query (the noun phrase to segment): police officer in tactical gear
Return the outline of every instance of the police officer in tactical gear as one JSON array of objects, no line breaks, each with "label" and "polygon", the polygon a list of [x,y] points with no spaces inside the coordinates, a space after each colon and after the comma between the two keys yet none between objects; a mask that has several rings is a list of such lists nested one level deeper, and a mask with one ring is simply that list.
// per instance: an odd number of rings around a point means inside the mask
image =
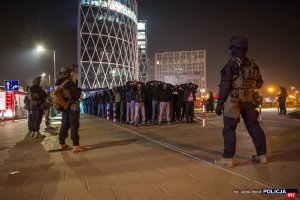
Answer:
[{"label": "police officer in tactical gear", "polygon": [[221,79],[218,102],[215,113],[220,116],[223,109],[224,113],[224,126],[223,130],[224,148],[223,158],[218,163],[218,164],[230,167],[234,166],[233,156],[234,156],[236,148],[236,132],[237,125],[240,121],[240,114],[243,118],[247,129],[252,139],[256,149],[257,155],[252,156],[252,160],[261,163],[267,163],[266,150],[266,138],[264,132],[260,126],[258,120],[258,111],[255,110],[254,102],[256,102],[255,97],[260,95],[255,91],[263,86],[263,81],[257,64],[250,58],[246,57],[246,55],[248,48],[248,44],[247,39],[239,37],[233,37],[230,41],[230,58],[228,62],[221,71]]},{"label": "police officer in tactical gear", "polygon": [[30,124],[31,122],[30,128],[32,132],[31,131],[31,136],[35,138],[37,138],[41,136],[39,131],[40,129],[40,125],[42,120],[43,114],[43,104],[44,104],[47,97],[47,95],[40,85],[41,81],[41,77],[35,77],[33,80],[33,86],[31,86],[29,90],[30,92],[29,98],[30,102],[30,109],[31,115]]},{"label": "police officer in tactical gear", "polygon": [[59,142],[62,150],[66,150],[69,146],[65,143],[65,140],[68,136],[68,130],[71,129],[71,138],[73,142],[73,150],[72,150],[74,153],[79,152],[86,151],[86,149],[80,146],[79,143],[79,134],[78,136],[79,122],[80,113],[79,110],[79,99],[81,95],[81,89],[73,82],[72,77],[72,69],[67,67],[68,68],[61,68],[59,74],[60,76],[55,85],[59,87],[61,85],[66,81],[67,81],[63,86],[62,90],[66,91],[64,93],[63,91],[65,100],[70,100],[70,104],[68,108],[65,110],[63,110],[62,119],[62,124],[59,133]]}]

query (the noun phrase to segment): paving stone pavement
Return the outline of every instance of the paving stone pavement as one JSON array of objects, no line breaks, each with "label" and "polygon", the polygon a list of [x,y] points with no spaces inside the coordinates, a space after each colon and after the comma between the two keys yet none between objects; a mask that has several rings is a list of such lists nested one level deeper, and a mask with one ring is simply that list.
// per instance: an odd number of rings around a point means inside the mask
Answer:
[{"label": "paving stone pavement", "polygon": [[[99,200],[146,200],[150,199],[165,200],[224,200],[284,199],[284,196],[244,194],[233,194],[234,189],[257,189],[266,188],[263,184],[246,178],[230,171],[204,161],[194,159],[134,134],[111,123],[94,117],[84,116],[81,118],[80,137],[80,144],[89,148],[87,152],[75,154],[70,151],[48,152],[49,150],[58,148],[58,136],[56,127],[50,128],[44,132],[45,138],[41,139],[33,139],[28,135],[9,150],[9,157],[0,167],[0,200],[6,200]],[[19,171],[19,174],[10,175],[10,171]],[[168,130],[175,127],[162,127]],[[68,137],[67,143],[72,144]]]}]

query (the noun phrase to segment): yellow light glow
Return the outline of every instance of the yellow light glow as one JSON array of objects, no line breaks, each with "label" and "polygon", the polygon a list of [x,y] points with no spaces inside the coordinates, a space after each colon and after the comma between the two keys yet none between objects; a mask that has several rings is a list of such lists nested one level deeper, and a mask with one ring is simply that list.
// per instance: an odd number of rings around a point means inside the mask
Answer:
[{"label": "yellow light glow", "polygon": [[274,87],[273,89],[272,87],[268,89],[269,92],[273,92],[274,91]]},{"label": "yellow light glow", "polygon": [[293,86],[289,89],[294,90],[296,88]]}]

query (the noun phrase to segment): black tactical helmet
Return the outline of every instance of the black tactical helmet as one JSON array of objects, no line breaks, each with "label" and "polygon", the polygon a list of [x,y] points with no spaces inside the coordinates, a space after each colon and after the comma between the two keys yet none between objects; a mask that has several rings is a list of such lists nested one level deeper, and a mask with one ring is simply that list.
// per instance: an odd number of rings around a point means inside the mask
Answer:
[{"label": "black tactical helmet", "polygon": [[64,67],[60,68],[59,74],[63,76],[70,76],[72,72],[72,69],[69,67]]},{"label": "black tactical helmet", "polygon": [[241,48],[247,50],[248,50],[248,42],[246,38],[241,37],[233,36],[230,40],[229,44],[230,43],[229,49],[231,50],[235,48]]},{"label": "black tactical helmet", "polygon": [[42,77],[40,76],[36,77],[33,79],[33,84],[36,85],[40,85]]}]

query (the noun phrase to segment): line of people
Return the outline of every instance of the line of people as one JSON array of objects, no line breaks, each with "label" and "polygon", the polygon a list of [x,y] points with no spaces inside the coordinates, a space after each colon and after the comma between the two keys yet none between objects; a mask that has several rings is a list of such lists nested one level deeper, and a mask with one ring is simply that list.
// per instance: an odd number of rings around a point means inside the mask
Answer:
[{"label": "line of people", "polygon": [[197,91],[198,85],[191,83],[183,84],[174,86],[170,84],[158,81],[152,81],[145,83],[133,81],[135,82],[127,82],[125,86],[115,87],[111,89],[104,89],[82,100],[82,112],[108,119],[112,119],[116,122],[120,122],[138,126],[140,124],[144,125],[148,123],[161,125],[165,118],[169,125],[173,122],[181,122],[184,118],[187,123],[194,123],[194,101],[197,99],[195,95]]}]

